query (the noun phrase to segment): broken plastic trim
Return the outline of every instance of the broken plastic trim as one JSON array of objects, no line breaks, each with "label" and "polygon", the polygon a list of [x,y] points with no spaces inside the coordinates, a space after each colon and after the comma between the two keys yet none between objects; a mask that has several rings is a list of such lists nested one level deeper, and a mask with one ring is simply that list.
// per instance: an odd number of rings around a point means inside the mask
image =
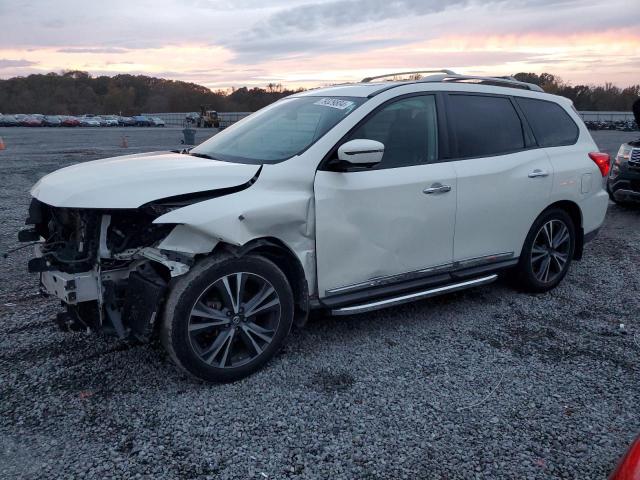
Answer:
[{"label": "broken plastic trim", "polygon": [[190,266],[181,262],[169,259],[163,252],[155,248],[149,247],[141,249],[140,253],[143,257],[161,264],[168,268],[171,276],[174,277],[182,275],[190,269]]},{"label": "broken plastic trim", "polygon": [[248,188],[256,182],[262,170],[262,165],[250,180],[243,184],[231,187],[190,193],[161,198],[147,203],[139,207],[141,209],[149,209],[160,215],[167,213],[172,210],[215,198],[224,196],[242,191]]}]

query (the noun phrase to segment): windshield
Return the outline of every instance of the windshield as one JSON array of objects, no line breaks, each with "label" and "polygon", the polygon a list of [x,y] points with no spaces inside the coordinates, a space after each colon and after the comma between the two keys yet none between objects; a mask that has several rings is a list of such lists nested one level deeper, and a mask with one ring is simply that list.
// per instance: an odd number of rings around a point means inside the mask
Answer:
[{"label": "windshield", "polygon": [[365,98],[349,97],[299,97],[284,99],[251,115],[238,124],[216,135],[190,151],[191,154],[232,162],[253,164],[276,163],[290,158],[303,152],[366,100]]}]

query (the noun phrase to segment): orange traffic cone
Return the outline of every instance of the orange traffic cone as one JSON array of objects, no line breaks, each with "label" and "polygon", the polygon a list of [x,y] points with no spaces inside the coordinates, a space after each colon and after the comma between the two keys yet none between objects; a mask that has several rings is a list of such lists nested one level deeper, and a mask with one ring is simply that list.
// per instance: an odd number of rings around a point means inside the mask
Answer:
[{"label": "orange traffic cone", "polygon": [[5,144],[3,140],[1,136],[0,138],[0,151],[5,149],[5,147],[6,149]]},{"label": "orange traffic cone", "polygon": [[128,148],[128,143],[127,136],[123,135],[122,137],[121,148]]}]

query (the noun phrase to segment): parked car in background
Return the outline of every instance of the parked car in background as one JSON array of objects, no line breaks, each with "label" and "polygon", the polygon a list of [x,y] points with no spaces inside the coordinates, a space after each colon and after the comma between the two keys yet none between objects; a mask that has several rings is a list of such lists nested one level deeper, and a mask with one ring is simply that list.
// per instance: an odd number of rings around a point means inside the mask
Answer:
[{"label": "parked car in background", "polygon": [[96,117],[92,115],[90,116],[86,116],[86,115],[79,118],[80,126],[85,127],[100,127],[101,125],[100,120],[96,119]]},{"label": "parked car in background", "polygon": [[165,127],[166,125],[164,120],[158,117],[149,117],[151,121],[153,126],[158,127]]},{"label": "parked car in background", "polygon": [[60,117],[56,115],[48,115],[44,116],[43,121],[44,126],[53,127],[57,127],[61,126],[62,122]]},{"label": "parked car in background", "polygon": [[190,112],[185,115],[185,122],[189,124],[197,125],[198,122],[200,118],[200,113],[196,112]]},{"label": "parked car in background", "polygon": [[28,270],[40,273],[41,288],[67,305],[60,322],[147,340],[159,337],[173,362],[191,375],[209,381],[233,381],[259,370],[280,349],[293,324],[303,325],[312,309],[321,309],[334,315],[352,315],[491,283],[501,271],[511,270],[522,290],[541,293],[559,286],[574,260],[582,258],[584,244],[595,237],[604,220],[609,201],[603,185],[610,166],[609,154],[601,153],[569,99],[545,93],[540,87],[511,79],[465,76],[444,70],[415,81],[371,81],[300,92],[272,104],[188,151],[147,153],[83,163],[46,175],[32,188],[27,230],[20,232],[20,241],[40,241]]},{"label": "parked car in background", "polygon": [[61,126],[68,127],[76,127],[80,125],[80,122],[78,118],[74,116],[61,116]]},{"label": "parked car in background", "polygon": [[43,118],[44,116],[41,117],[37,115],[26,115],[19,121],[20,125],[20,126],[31,127],[39,127],[43,126]]},{"label": "parked car in background", "polygon": [[119,126],[118,117],[114,115],[102,115],[101,117],[104,122],[104,126],[110,127],[114,127]]},{"label": "parked car in background", "polygon": [[[640,139],[639,139],[622,144],[614,160],[607,182],[607,190],[612,201],[619,204],[631,204],[640,205]],[[636,122],[640,123],[640,100],[637,100],[633,107],[636,118]]]},{"label": "parked car in background", "polygon": [[119,116],[118,118],[118,122],[119,126],[134,126],[136,125],[136,121],[133,117],[125,116]]},{"label": "parked car in background", "polygon": [[0,119],[0,126],[8,127],[12,127],[20,125],[19,124],[18,120],[16,119],[14,115],[2,115]]},{"label": "parked car in background", "polygon": [[152,126],[153,124],[152,120],[149,117],[141,115],[139,115],[133,117],[135,121],[135,125],[137,126],[146,127]]},{"label": "parked car in background", "polygon": [[593,121],[585,121],[586,126],[591,130],[612,130],[629,132],[632,131],[636,131],[639,129],[637,121],[629,120],[622,120],[614,121],[610,120],[606,121]]}]

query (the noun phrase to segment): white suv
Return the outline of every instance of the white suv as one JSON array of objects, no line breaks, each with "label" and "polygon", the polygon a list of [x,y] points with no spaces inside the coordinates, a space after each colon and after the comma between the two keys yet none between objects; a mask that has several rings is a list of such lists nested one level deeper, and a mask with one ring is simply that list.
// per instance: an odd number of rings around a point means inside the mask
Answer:
[{"label": "white suv", "polygon": [[68,166],[43,178],[33,187],[28,229],[19,234],[22,241],[38,240],[38,255],[28,263],[31,271],[40,272],[42,291],[60,298],[69,308],[58,318],[62,325],[104,330],[149,341],[157,334],[177,365],[194,376],[210,381],[231,381],[253,373],[275,354],[294,324],[303,325],[311,309],[323,309],[335,315],[355,314],[495,281],[498,271],[512,269],[522,288],[540,293],[556,286],[602,224],[609,201],[603,184],[609,169],[609,155],[601,154],[569,100],[512,79],[461,76],[445,70],[410,81],[367,81],[298,93],[264,108],[189,151],[145,153]]}]

